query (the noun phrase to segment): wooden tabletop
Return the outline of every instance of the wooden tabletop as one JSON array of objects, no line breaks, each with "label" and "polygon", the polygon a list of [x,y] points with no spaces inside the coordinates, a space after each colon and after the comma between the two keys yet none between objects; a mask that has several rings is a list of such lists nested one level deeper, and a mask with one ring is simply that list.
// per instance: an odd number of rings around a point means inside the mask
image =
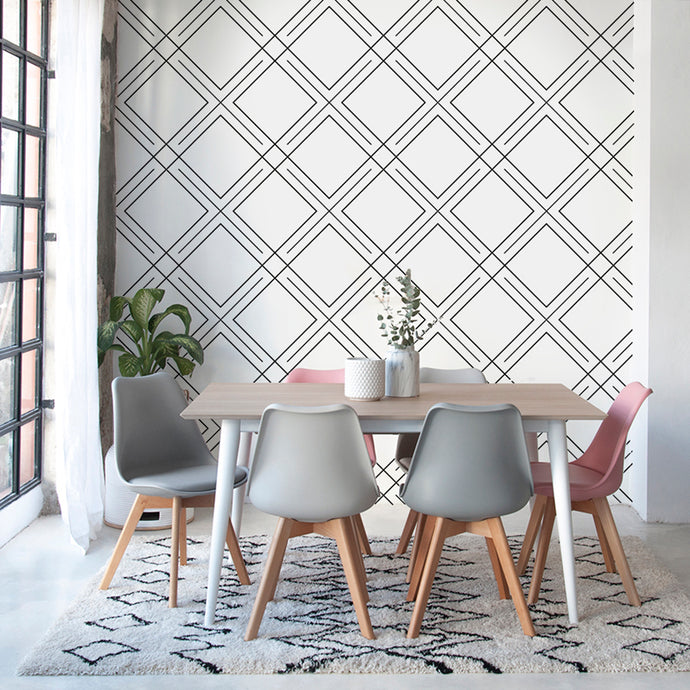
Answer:
[{"label": "wooden tabletop", "polygon": [[431,406],[439,402],[445,402],[464,405],[489,405],[501,403],[513,403],[525,419],[602,420],[606,414],[561,384],[420,384],[420,396],[412,398],[386,398],[372,402],[353,401],[344,397],[344,384],[282,383],[212,383],[182,412],[182,417],[192,419],[231,419],[252,420],[259,419],[267,404],[276,403],[303,406],[311,406],[344,403],[354,408],[361,419],[397,420],[423,419]]}]

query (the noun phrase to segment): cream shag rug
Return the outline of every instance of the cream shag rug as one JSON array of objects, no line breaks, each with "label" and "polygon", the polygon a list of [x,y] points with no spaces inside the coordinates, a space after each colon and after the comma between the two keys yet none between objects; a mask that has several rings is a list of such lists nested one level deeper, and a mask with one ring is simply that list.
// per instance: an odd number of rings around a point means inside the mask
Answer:
[{"label": "cream shag rug", "polygon": [[[447,541],[418,640],[405,638],[413,604],[405,603],[407,556],[395,556],[395,539],[372,539],[373,555],[365,558],[370,598],[369,610],[376,637],[372,642],[361,637],[334,542],[317,536],[291,539],[274,601],[269,603],[256,641],[243,640],[267,548],[267,537],[245,537],[240,540],[253,585],[240,586],[232,566],[223,567],[216,624],[206,627],[203,622],[207,572],[208,540],[190,540],[188,565],[180,568],[179,609],[167,608],[169,537],[135,536],[108,591],[99,591],[96,578],[19,666],[19,675],[211,674],[288,673],[442,673],[682,671],[690,670],[690,601],[674,577],[659,565],[638,538],[625,538],[624,544],[643,603],[641,609],[629,605],[618,576],[606,573],[596,540],[586,537],[576,539],[580,625],[568,626],[557,549],[552,545],[540,601],[530,609],[538,636],[524,637],[511,601],[500,601],[483,539],[464,534]],[[516,556],[521,538],[509,539]],[[529,571],[522,584],[528,590]]]}]

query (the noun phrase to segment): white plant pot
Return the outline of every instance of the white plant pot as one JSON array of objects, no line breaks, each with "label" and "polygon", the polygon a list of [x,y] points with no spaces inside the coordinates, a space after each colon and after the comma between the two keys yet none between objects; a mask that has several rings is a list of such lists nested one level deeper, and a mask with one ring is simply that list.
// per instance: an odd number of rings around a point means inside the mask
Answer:
[{"label": "white plant pot", "polygon": [[390,349],[387,355],[385,366],[385,394],[390,397],[415,397],[419,395],[419,354],[413,347],[403,349]]},{"label": "white plant pot", "polygon": [[385,363],[383,359],[361,358],[348,358],[345,363],[344,395],[349,399],[363,401],[377,401],[385,395]]}]

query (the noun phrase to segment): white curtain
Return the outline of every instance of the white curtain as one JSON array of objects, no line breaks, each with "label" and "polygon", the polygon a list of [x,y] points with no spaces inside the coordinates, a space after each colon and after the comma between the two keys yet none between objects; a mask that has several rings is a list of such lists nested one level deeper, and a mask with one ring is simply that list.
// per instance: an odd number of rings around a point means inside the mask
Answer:
[{"label": "white curtain", "polygon": [[99,425],[99,406],[96,341],[97,321],[97,233],[98,171],[100,132],[100,65],[103,0],[56,0],[53,17],[56,78],[51,106],[55,131],[54,160],[50,161],[55,227],[57,234],[55,341],[56,375],[55,415],[57,424],[56,473],[57,492],[63,518],[75,543],[85,551],[100,529],[103,511],[103,475]]}]

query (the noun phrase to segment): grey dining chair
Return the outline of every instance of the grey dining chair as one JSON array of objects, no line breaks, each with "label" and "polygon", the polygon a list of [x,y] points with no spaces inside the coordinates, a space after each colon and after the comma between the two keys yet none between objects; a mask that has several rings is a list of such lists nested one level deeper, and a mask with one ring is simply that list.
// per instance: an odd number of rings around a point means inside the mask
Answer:
[{"label": "grey dining chair", "polygon": [[512,597],[524,633],[532,637],[535,632],[500,517],[521,509],[534,493],[526,442],[520,413],[512,404],[472,407],[440,403],[429,409],[411,462],[408,477],[400,495],[405,503],[425,517],[421,540],[408,593],[408,601],[414,600],[415,604],[407,636],[413,638],[418,636],[445,539],[451,535],[467,532],[485,537],[501,599]]},{"label": "grey dining chair", "polygon": [[244,639],[252,640],[257,636],[267,603],[274,597],[288,539],[313,532],[335,538],[362,635],[372,640],[374,636],[367,607],[368,597],[364,564],[352,519],[372,506],[378,497],[378,490],[358,417],[351,407],[344,405],[301,407],[274,404],[267,407],[262,416],[248,486],[248,495],[254,506],[262,511],[279,517]]},{"label": "grey dining chair", "polygon": [[[186,508],[213,506],[216,484],[217,462],[208,449],[195,422],[179,416],[187,405],[185,395],[173,378],[164,371],[149,376],[129,378],[119,377],[112,382],[114,417],[114,446],[117,471],[125,484],[137,494],[100,584],[101,591],[108,588],[144,509],[172,508],[172,525],[169,600],[169,607],[177,607],[178,562],[186,565]],[[241,584],[250,583],[235,531],[229,521],[225,537]],[[235,471],[234,486],[239,486],[247,481],[248,470],[239,466]]]},{"label": "grey dining chair", "polygon": [[[487,380],[482,372],[475,368],[445,369],[441,368],[421,367],[420,372],[420,383],[447,383],[470,384],[486,384]],[[415,433],[405,433],[398,436],[395,453],[395,459],[397,463],[406,473],[409,469],[410,463],[419,435]],[[410,509],[396,550],[396,554],[403,554],[407,549],[413,534],[419,531],[419,523],[422,517],[415,511]]]}]

